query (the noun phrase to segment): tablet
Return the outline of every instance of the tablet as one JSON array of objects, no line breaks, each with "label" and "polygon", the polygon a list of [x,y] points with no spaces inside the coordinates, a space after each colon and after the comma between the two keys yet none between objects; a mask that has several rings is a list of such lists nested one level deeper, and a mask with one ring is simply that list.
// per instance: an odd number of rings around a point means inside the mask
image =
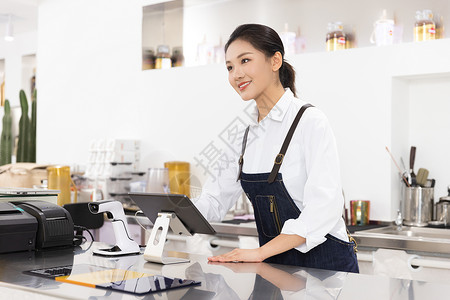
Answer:
[{"label": "tablet", "polygon": [[201,282],[197,281],[152,274],[120,269],[113,269],[100,266],[83,264],[75,265],[60,266],[34,270],[24,271],[25,274],[43,277],[60,282],[68,283],[95,288],[100,288],[140,295],[151,293],[166,291],[167,290],[201,285]]},{"label": "tablet", "polygon": [[186,195],[174,194],[143,193],[142,193],[135,192],[137,193],[129,193],[130,197],[145,215],[154,224],[159,212],[168,212],[175,213],[190,233],[215,234],[215,231],[209,223]]}]

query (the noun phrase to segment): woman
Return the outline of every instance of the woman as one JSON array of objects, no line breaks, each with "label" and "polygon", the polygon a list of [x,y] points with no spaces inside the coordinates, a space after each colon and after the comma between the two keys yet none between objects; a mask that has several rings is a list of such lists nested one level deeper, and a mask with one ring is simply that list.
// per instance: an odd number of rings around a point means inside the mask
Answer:
[{"label": "woman", "polygon": [[241,156],[223,172],[215,182],[208,181],[196,205],[208,220],[220,220],[234,204],[243,190],[253,205],[260,245],[258,249],[237,249],[225,254],[208,258],[212,262],[267,262],[358,273],[355,242],[350,242],[342,216],[343,202],[338,157],[334,137],[328,121],[322,112],[296,97],[294,69],[284,59],[284,49],[281,39],[275,31],[267,26],[255,24],[244,24],[235,29],[225,46],[226,62],[230,83],[244,101],[255,100],[254,121],[247,127],[241,146]]}]

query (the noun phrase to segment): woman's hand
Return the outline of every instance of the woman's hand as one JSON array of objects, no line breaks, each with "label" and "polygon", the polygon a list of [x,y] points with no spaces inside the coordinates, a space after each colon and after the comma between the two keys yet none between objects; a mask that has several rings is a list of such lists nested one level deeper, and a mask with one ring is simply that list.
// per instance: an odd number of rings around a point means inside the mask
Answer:
[{"label": "woman's hand", "polygon": [[214,262],[261,262],[267,258],[272,256],[286,251],[296,247],[301,244],[306,242],[306,239],[297,235],[293,235],[281,234],[276,237],[261,247],[254,249],[235,249],[230,252],[223,254],[218,256],[208,257],[208,260]]},{"label": "woman's hand", "polygon": [[266,258],[261,255],[261,253],[260,248],[252,249],[239,249],[237,248],[227,253],[221,255],[210,257],[208,257],[208,260],[212,262],[261,262]]}]

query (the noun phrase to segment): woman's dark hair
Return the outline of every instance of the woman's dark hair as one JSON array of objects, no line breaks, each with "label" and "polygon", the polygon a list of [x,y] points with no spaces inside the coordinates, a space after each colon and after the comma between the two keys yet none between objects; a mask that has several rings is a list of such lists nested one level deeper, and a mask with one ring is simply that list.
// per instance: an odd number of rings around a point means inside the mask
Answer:
[{"label": "woman's dark hair", "polygon": [[244,24],[237,27],[230,36],[230,37],[225,46],[225,52],[226,52],[231,43],[237,40],[243,40],[248,42],[256,49],[264,53],[268,57],[272,57],[276,52],[280,52],[283,58],[279,73],[280,82],[284,88],[289,88],[296,97],[295,78],[295,72],[292,66],[284,60],[284,47],[281,39],[275,30],[267,26],[259,24]]}]

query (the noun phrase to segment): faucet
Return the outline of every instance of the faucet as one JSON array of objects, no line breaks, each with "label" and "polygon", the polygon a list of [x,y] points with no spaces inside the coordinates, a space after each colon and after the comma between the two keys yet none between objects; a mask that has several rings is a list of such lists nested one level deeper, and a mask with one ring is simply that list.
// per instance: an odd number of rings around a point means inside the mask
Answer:
[{"label": "faucet", "polygon": [[400,231],[401,231],[402,227],[402,221],[403,223],[402,215],[400,210],[398,210],[396,220],[395,218],[395,223],[397,226],[397,230]]}]

